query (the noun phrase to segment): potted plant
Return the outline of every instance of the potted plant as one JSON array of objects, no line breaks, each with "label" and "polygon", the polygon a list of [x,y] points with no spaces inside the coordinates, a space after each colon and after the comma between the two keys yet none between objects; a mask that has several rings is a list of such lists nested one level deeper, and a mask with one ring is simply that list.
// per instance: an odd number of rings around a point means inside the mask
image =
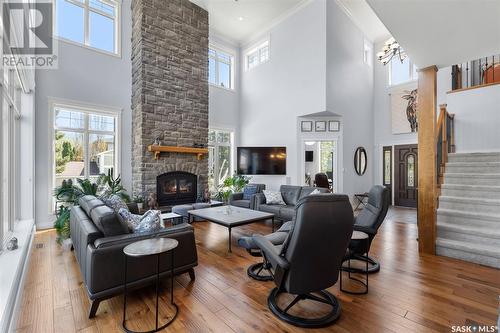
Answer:
[{"label": "potted plant", "polygon": [[[231,194],[241,192],[243,189],[249,182],[251,178],[247,176],[241,175],[235,173],[230,177],[225,178],[223,182],[217,187],[217,191],[216,196],[227,205],[229,202],[229,198]],[[230,212],[230,208],[228,205],[228,213]]]},{"label": "potted plant", "polygon": [[139,195],[135,195],[132,200],[133,202],[137,204],[139,211],[142,211],[144,202],[144,200],[143,196]]}]

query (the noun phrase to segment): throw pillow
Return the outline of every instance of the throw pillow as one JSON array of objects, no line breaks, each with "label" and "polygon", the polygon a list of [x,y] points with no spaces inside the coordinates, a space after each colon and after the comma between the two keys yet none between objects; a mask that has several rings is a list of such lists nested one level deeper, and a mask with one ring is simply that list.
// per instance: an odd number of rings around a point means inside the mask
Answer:
[{"label": "throw pillow", "polygon": [[250,200],[252,196],[253,195],[257,193],[257,186],[255,185],[247,185],[244,187],[243,196],[243,200]]},{"label": "throw pillow", "polygon": [[114,194],[106,198],[102,198],[102,199],[106,205],[107,206],[111,208],[117,213],[118,213],[120,209],[124,209],[129,210],[127,205],[124,200],[120,197],[118,195]]},{"label": "throw pillow", "polygon": [[118,213],[119,216],[133,233],[152,232],[160,230],[163,226],[162,227],[161,211],[157,210],[148,210],[143,216],[139,215],[133,214],[127,209],[121,208]]},{"label": "throw pillow", "polygon": [[273,205],[286,205],[286,204],[283,199],[281,192],[278,191],[278,192],[266,190],[263,191],[263,192],[266,199],[266,204]]},{"label": "throw pillow", "polygon": [[309,195],[321,194],[321,193],[318,189],[314,189]]}]

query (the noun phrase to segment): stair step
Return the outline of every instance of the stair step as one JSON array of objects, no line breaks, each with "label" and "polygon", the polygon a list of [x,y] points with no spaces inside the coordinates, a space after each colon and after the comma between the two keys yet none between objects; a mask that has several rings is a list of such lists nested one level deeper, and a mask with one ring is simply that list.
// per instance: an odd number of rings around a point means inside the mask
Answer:
[{"label": "stair step", "polygon": [[450,223],[438,221],[437,226],[437,236],[440,238],[470,243],[485,244],[491,246],[497,246],[500,250],[500,231],[498,228],[488,227],[480,227]]},{"label": "stair step", "polygon": [[444,178],[444,184],[454,184],[467,185],[496,186],[500,186],[500,173],[487,173],[483,174],[465,173],[445,173]]},{"label": "stair step", "polygon": [[496,199],[500,199],[500,186],[490,186],[472,185],[450,184],[442,184],[441,187],[441,195],[444,196],[475,198]]},{"label": "stair step", "polygon": [[436,254],[451,257],[493,267],[500,268],[500,247],[473,243],[465,243],[461,241],[456,241],[447,239],[437,238],[436,241]]},{"label": "stair step", "polygon": [[486,152],[484,153],[452,153],[448,155],[448,161],[451,162],[500,162],[500,152]]},{"label": "stair step", "polygon": [[500,214],[500,200],[496,199],[472,198],[455,197],[443,196],[439,196],[439,206],[440,208],[457,210],[461,211],[465,211],[483,213]]},{"label": "stair step", "polygon": [[500,162],[452,162],[450,163],[446,163],[446,172],[453,173],[477,173],[481,174],[488,173],[500,173]]},{"label": "stair step", "polygon": [[462,211],[446,209],[440,207],[437,211],[437,220],[443,222],[447,223],[451,223],[470,226],[473,227],[487,227],[500,228],[500,214],[491,214],[481,213],[466,211]]}]

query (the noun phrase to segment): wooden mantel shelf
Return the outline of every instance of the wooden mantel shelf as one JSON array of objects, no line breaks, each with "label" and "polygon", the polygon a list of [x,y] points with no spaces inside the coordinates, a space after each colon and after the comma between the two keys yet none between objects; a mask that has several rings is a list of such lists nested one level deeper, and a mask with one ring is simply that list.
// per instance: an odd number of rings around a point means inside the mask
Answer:
[{"label": "wooden mantel shelf", "polygon": [[192,154],[196,154],[199,161],[203,158],[203,155],[208,154],[208,148],[181,147],[177,146],[167,146],[153,145],[149,145],[147,150],[154,153],[154,157],[156,160],[159,159],[160,155],[161,152],[182,153]]}]

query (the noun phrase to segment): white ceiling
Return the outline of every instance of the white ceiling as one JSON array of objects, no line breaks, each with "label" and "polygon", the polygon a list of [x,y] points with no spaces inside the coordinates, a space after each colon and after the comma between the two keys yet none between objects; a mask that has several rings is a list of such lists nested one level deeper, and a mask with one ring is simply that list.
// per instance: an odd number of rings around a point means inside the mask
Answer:
[{"label": "white ceiling", "polygon": [[209,29],[219,36],[238,44],[247,41],[253,36],[264,30],[269,28],[283,17],[287,16],[302,6],[307,0],[189,0],[210,12],[209,13]]},{"label": "white ceiling", "polygon": [[434,65],[443,67],[500,53],[500,0],[462,0],[458,1],[434,0],[366,0],[391,33],[407,52],[412,60],[419,68],[423,68]]},{"label": "white ceiling", "polygon": [[390,33],[371,8],[367,3],[366,0],[337,0],[337,2],[344,11],[358,26],[372,42],[376,42],[390,38]]}]

